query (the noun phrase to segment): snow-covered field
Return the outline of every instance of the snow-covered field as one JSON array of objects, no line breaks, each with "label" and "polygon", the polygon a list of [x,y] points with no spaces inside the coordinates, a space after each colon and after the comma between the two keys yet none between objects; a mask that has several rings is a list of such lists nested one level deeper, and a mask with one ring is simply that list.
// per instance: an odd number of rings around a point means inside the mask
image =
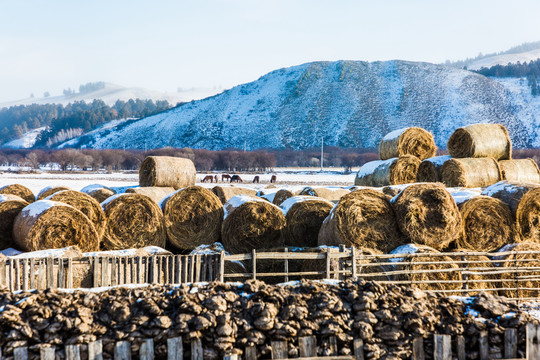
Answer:
[{"label": "snow-covered field", "polygon": [[[30,188],[36,195],[42,189],[48,186],[65,186],[75,190],[80,190],[86,186],[93,184],[98,184],[113,188],[122,193],[126,188],[138,186],[138,173],[132,173],[82,173],[56,172],[52,171],[40,173],[17,173],[5,172],[0,175],[0,187],[11,184],[20,184]],[[345,175],[341,170],[327,169],[320,173],[316,168],[308,169],[301,169],[283,168],[270,173],[258,174],[261,182],[257,184],[251,183],[255,174],[238,174],[245,182],[233,186],[244,186],[262,190],[269,187],[272,174],[277,176],[277,184],[271,184],[277,188],[285,187],[295,190],[301,189],[305,186],[335,186],[344,187],[354,185],[355,171]],[[201,183],[202,178],[207,175],[217,175],[209,172],[197,174],[197,185],[212,188],[217,183]],[[221,172],[218,176],[220,180],[219,185],[229,185],[229,182],[221,182]]]}]

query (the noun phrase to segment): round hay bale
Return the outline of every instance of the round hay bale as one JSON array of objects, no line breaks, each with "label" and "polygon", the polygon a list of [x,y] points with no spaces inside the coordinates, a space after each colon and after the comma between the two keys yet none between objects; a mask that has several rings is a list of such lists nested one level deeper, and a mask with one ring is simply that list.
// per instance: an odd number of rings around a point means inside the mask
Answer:
[{"label": "round hay bale", "polygon": [[394,197],[400,193],[404,189],[410,185],[411,184],[403,184],[401,185],[391,185],[383,187],[382,188],[381,190],[383,194],[387,195],[390,199]]},{"label": "round hay bale", "polygon": [[161,206],[164,216],[164,221],[169,243],[176,248],[184,250],[191,250],[203,244],[212,243],[219,241],[224,213],[223,206],[218,197],[211,190],[198,186],[193,186],[176,191],[162,200]]},{"label": "round hay bale", "polygon": [[381,160],[385,160],[406,155],[411,155],[417,157],[420,161],[434,156],[437,148],[432,134],[424,129],[417,127],[410,127],[393,131],[384,136],[379,145],[379,156]]},{"label": "round hay bale", "polygon": [[438,156],[429,158],[422,161],[419,165],[416,178],[416,182],[442,182],[441,172],[442,166],[447,160],[451,159],[451,157],[447,155],[443,156]]},{"label": "round hay bale", "polygon": [[311,196],[295,196],[284,201],[280,206],[286,218],[286,225],[283,231],[284,242],[286,246],[303,247],[316,247],[317,245],[319,231],[324,220],[328,215],[334,204],[325,199]]},{"label": "round hay bale", "polygon": [[343,196],[350,193],[350,190],[341,188],[308,187],[305,187],[300,191],[298,195],[311,196],[322,198],[335,203],[339,201]]},{"label": "round hay bale", "polygon": [[[218,255],[224,252],[226,256],[230,254],[223,246],[220,242],[215,242],[209,246],[205,244],[197,246],[197,247],[191,251],[189,255]],[[225,273],[228,274],[243,273],[248,272],[244,263],[240,261],[225,261]]]},{"label": "round hay bale", "polygon": [[13,227],[15,218],[29,203],[18,196],[10,194],[2,194],[0,197],[0,250],[12,247],[14,247],[13,234]]},{"label": "round hay bale", "polygon": [[500,182],[484,189],[482,193],[484,195],[493,197],[499,199],[508,205],[514,216],[515,222],[515,228],[518,236],[515,240],[516,242],[523,241],[540,242],[540,185],[534,184],[516,184],[505,182]]},{"label": "round hay bale", "polygon": [[344,196],[341,200],[331,211],[321,227],[318,238],[318,245],[338,246],[342,244],[348,246],[353,246],[364,249],[371,249],[385,253],[402,244],[403,240],[400,236],[394,212],[386,195],[371,189],[361,189]]},{"label": "round hay bale", "polygon": [[449,187],[483,187],[491,185],[501,180],[502,178],[500,169],[497,161],[493,158],[462,158],[458,159],[452,159],[445,161],[441,169],[441,177],[444,184]]},{"label": "round hay bale", "polygon": [[100,239],[102,238],[105,228],[107,220],[104,212],[99,202],[90,196],[90,195],[72,190],[64,190],[53,194],[46,198],[46,200],[61,202],[73,206],[87,216],[92,222]]},{"label": "round hay bale", "polygon": [[196,170],[192,161],[184,158],[164,156],[148,156],[142,163],[139,170],[139,185],[142,187],[153,187],[157,186],[166,187],[171,187],[176,190],[182,188],[195,185],[196,179]]},{"label": "round hay bale", "polygon": [[54,187],[55,186],[47,186],[40,191],[37,197],[37,200],[43,200],[49,196],[57,192],[67,190],[72,190],[67,187],[62,186],[58,186]]},{"label": "round hay bale", "polygon": [[[461,274],[456,270],[460,267],[453,262],[452,258],[448,256],[429,255],[432,254],[441,254],[437,250],[425,245],[407,244],[399,247],[391,251],[390,254],[401,254],[406,255],[402,258],[398,258],[388,259],[395,264],[387,266],[388,270],[401,271],[407,270],[406,274],[391,275],[390,278],[395,281],[410,281],[412,286],[424,290],[454,290],[461,289],[462,285],[459,281],[461,280]],[[424,256],[407,257],[406,254],[427,254]],[[442,270],[452,270],[453,268],[457,271],[439,271]],[[456,281],[452,283],[446,283],[446,281]],[[427,262],[431,262],[431,264],[423,264]]]},{"label": "round hay bale", "polygon": [[454,200],[451,195],[442,184],[436,183],[425,183],[423,184],[413,184],[408,187],[398,194],[393,203],[398,225],[403,234],[409,238],[414,244],[426,245],[440,251],[445,248],[458,237],[461,229],[461,216],[458,208]]},{"label": "round hay bale", "polygon": [[499,161],[499,165],[501,170],[502,175],[502,179],[512,182],[527,183],[540,183],[540,171],[536,162],[532,159],[528,158],[529,159],[509,160],[503,160]]},{"label": "round hay bale", "polygon": [[257,196],[257,190],[249,188],[242,187],[228,186],[216,186],[212,188],[212,192],[217,195],[220,200],[223,204],[227,203],[231,198],[238,195]]},{"label": "round hay bale", "polygon": [[225,215],[222,226],[222,240],[224,247],[234,254],[239,253],[248,253],[253,249],[257,249],[283,246],[283,239],[280,233],[286,224],[286,220],[280,208],[264,200],[244,195],[237,195],[232,198],[224,205]]},{"label": "round hay bale", "polygon": [[447,146],[450,156],[457,158],[477,158],[490,157],[499,160],[509,160],[512,156],[512,146],[507,130],[503,125],[497,124],[472,124],[455,130],[448,140]]},{"label": "round hay bale", "polygon": [[133,188],[128,188],[125,193],[130,193],[139,194],[147,196],[153,200],[156,204],[160,204],[163,199],[176,190],[171,187],[137,187]]},{"label": "round hay bale", "polygon": [[[483,290],[492,289],[497,287],[498,283],[494,282],[499,277],[492,274],[485,274],[496,269],[491,259],[486,256],[480,255],[468,255],[469,252],[475,252],[471,249],[459,248],[452,252],[459,253],[463,253],[463,255],[459,258],[452,256],[453,259],[463,261],[468,261],[468,263],[458,264],[457,265],[462,268],[467,268],[476,273],[461,277],[467,285],[468,290],[467,295],[473,295],[477,294]],[[479,291],[474,291],[475,288]]]},{"label": "round hay bale", "polygon": [[286,200],[296,195],[295,194],[295,193],[290,190],[286,189],[281,189],[276,192],[272,201],[272,203],[278,206],[279,206]]},{"label": "round hay bale", "polygon": [[461,235],[456,241],[457,247],[470,249],[474,251],[495,251],[510,242],[514,242],[514,223],[512,214],[510,208],[505,203],[498,199],[486,196],[476,196],[466,201],[459,205],[462,220]]},{"label": "round hay bale", "polygon": [[28,188],[22,185],[18,184],[9,184],[11,185],[7,185],[0,188],[0,194],[9,194],[17,196],[21,198],[25,201],[29,203],[31,203],[35,201],[36,200],[35,196],[32,191]]},{"label": "round hay bale", "polygon": [[73,245],[77,246],[83,251],[95,251],[99,249],[99,237],[92,222],[82,212],[71,206],[64,203],[47,200],[40,200],[26,206],[15,218],[13,232],[14,240],[17,247],[24,251],[32,251],[49,249],[62,248]]},{"label": "round hay bale", "polygon": [[103,236],[102,247],[103,250],[115,250],[131,248],[138,248],[153,245],[164,247],[166,242],[166,233],[163,221],[163,213],[157,204],[147,196],[139,194],[118,194],[111,197],[101,204],[105,212],[107,219],[107,225]]},{"label": "round hay bale", "polygon": [[380,187],[390,185],[413,183],[416,179],[416,176],[420,160],[414,156],[410,155],[405,155],[400,157],[386,160],[381,160],[369,162],[363,165],[359,170],[355,179],[355,185],[374,187]]},{"label": "round hay bale", "polygon": [[101,203],[107,199],[107,198],[116,194],[116,191],[108,187],[98,184],[93,184],[85,187],[81,189],[81,192],[85,193],[89,195],[95,199],[100,203]]},{"label": "round hay bale", "polygon": [[[512,288],[515,290],[502,290],[501,295],[509,297],[521,298],[532,297],[536,297],[540,296],[540,270],[529,270],[525,273],[521,271],[513,269],[509,269],[501,273],[502,285],[503,288]],[[505,268],[520,268],[531,267],[540,268],[540,254],[519,254],[515,253],[496,257],[499,262],[496,264]],[[522,242],[507,245],[499,250],[499,252],[522,251],[540,251],[540,244],[531,242]]]}]

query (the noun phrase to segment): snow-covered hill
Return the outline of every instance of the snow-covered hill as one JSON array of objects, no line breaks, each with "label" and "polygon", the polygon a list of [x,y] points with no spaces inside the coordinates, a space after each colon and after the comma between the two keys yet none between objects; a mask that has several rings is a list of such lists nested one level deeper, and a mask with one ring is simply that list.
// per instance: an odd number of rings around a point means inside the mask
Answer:
[{"label": "snow-covered hill", "polygon": [[512,54],[503,54],[480,59],[473,62],[467,65],[467,69],[472,70],[478,70],[484,67],[488,68],[497,65],[506,65],[509,63],[515,64],[518,62],[522,63],[536,60],[540,58],[540,49],[536,49],[529,51],[520,53]]},{"label": "snow-covered hill", "polygon": [[66,95],[45,97],[39,98],[30,98],[7,102],[0,103],[0,108],[20,105],[41,104],[48,104],[52,103],[66,105],[78,101],[92,102],[95,99],[103,100],[108,105],[112,106],[118,100],[128,101],[129,99],[154,100],[166,100],[173,105],[179,102],[186,102],[203,98],[214,95],[218,91],[215,89],[189,89],[176,93],[159,92],[137,87],[129,88],[113,84],[106,83],[104,88],[96,91],[85,93],[77,93],[73,95],[65,96]]},{"label": "snow-covered hill", "polygon": [[24,133],[22,137],[18,139],[13,140],[2,145],[3,148],[23,149],[32,148],[36,142],[37,138],[41,133],[47,129],[47,127],[43,127],[37,128]]},{"label": "snow-covered hill", "polygon": [[125,122],[70,141],[68,146],[102,148],[155,148],[167,146],[218,149],[230,147],[253,149],[290,147],[298,149],[319,146],[323,136],[325,144],[361,148],[374,148],[386,133],[407,126],[419,126],[432,131],[439,146],[444,147],[451,133],[458,127],[477,122],[501,123],[508,127],[514,144],[518,147],[526,147],[540,143],[540,99],[527,93],[527,84],[518,79],[495,80],[472,72],[434,64],[402,61],[373,62],[349,61],[315,62],[274,71],[253,82],[238,86],[213,97],[184,104],[165,112],[147,118]]}]

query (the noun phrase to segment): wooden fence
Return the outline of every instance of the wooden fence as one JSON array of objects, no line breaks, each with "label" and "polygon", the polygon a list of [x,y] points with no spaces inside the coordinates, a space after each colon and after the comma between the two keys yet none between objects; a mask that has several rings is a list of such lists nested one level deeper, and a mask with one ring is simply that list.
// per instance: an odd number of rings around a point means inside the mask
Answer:
[{"label": "wooden fence", "polygon": [[230,255],[220,254],[190,255],[118,256],[99,256],[83,258],[9,258],[0,262],[0,285],[12,290],[23,290],[61,287],[68,288],[113,286],[117,285],[154,283],[159,284],[177,284],[210,281],[229,281],[251,279],[263,279],[274,283],[305,278],[310,279],[334,279],[359,278],[391,284],[402,284],[421,287],[427,291],[451,294],[467,295],[481,291],[493,292],[520,299],[540,298],[540,251],[514,251],[493,253],[477,252],[462,252],[418,254],[368,255],[354,248],[342,248],[319,252],[282,250]]},{"label": "wooden fence", "polygon": [[[540,360],[540,326],[532,324],[527,324],[525,349],[518,349],[518,340],[517,329],[511,328],[505,330],[504,339],[504,349],[496,353],[490,352],[487,331],[482,332],[478,340],[478,349],[473,349],[479,353],[479,360],[497,359],[518,360],[518,350],[524,351],[526,360]],[[318,351],[317,340],[315,336],[297,338],[298,356],[294,359],[303,360],[365,360],[363,339],[355,339],[352,344],[352,355],[339,355],[336,337],[328,337],[324,347],[328,356],[317,356]],[[57,351],[64,351],[64,360],[81,360],[83,351],[89,360],[103,360],[103,342],[99,340],[83,345],[67,345],[63,349],[48,345],[44,345],[39,348],[40,360],[55,360]],[[455,358],[459,360],[466,360],[467,355],[464,336],[458,336],[454,339],[449,335],[432,334],[433,360],[451,360]],[[138,353],[132,354],[132,347],[129,341],[119,341],[114,344],[114,360],[129,360],[133,358],[144,360],[151,360],[155,359],[154,339],[143,339],[137,344]],[[182,337],[167,338],[167,360],[182,360],[188,352],[184,350],[184,345]],[[287,341],[271,341],[271,359],[289,359]],[[427,352],[424,338],[418,337],[412,340],[412,360],[425,360]],[[201,339],[194,339],[189,343],[189,358],[193,360],[204,360],[204,353]],[[29,360],[29,354],[28,347],[13,348],[13,360]],[[260,357],[255,346],[250,346],[243,349],[243,360],[254,360]],[[223,356],[223,360],[235,360],[240,358],[237,354]],[[3,354],[0,350],[0,360]]]}]

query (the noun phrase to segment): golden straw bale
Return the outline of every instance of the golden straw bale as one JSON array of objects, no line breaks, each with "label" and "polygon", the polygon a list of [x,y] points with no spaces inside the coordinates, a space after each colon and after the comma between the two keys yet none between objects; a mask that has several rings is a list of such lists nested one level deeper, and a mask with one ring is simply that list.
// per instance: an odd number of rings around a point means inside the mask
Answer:
[{"label": "golden straw bale", "polygon": [[411,155],[416,157],[421,160],[435,156],[436,151],[436,147],[433,136],[430,132],[418,127],[411,127],[393,131],[385,136],[381,141],[379,145],[379,156],[381,160],[385,160],[406,155]]},{"label": "golden straw bale", "polygon": [[355,179],[355,185],[373,187],[380,187],[390,185],[394,185],[412,183],[415,181],[418,168],[421,162],[419,159],[411,155],[406,155],[386,160],[381,160],[369,162],[363,165],[359,170]]},{"label": "golden straw bale", "polygon": [[448,140],[447,147],[450,155],[455,158],[475,158],[490,157],[499,160],[509,160],[512,156],[512,146],[507,130],[503,125],[497,124],[472,124],[455,130]]},{"label": "golden straw bale", "polygon": [[452,158],[447,155],[442,156],[438,156],[429,158],[422,161],[419,166],[416,178],[416,182],[442,182],[441,172],[443,164],[448,160]]},{"label": "golden straw bale", "polygon": [[[457,265],[460,267],[465,268],[473,274],[463,275],[463,279],[467,285],[467,289],[473,290],[467,292],[467,295],[473,295],[477,294],[482,290],[493,289],[499,285],[492,280],[498,279],[498,275],[486,274],[486,272],[490,272],[496,269],[493,262],[489,257],[481,255],[469,255],[466,253],[475,252],[476,250],[460,248],[453,250],[453,252],[464,254],[460,257],[451,256],[454,260],[467,261],[467,263]],[[480,291],[473,291],[476,289]]]},{"label": "golden straw bale", "polygon": [[283,230],[284,241],[286,246],[305,247],[313,247],[317,246],[317,242],[319,231],[324,220],[328,215],[333,206],[333,204],[327,200],[322,198],[311,196],[296,196],[288,199],[280,205],[285,215],[286,221],[286,226]]},{"label": "golden straw bale", "polygon": [[166,187],[171,187],[176,190],[185,187],[195,185],[196,179],[196,170],[192,161],[184,158],[164,156],[147,156],[141,165],[139,171],[139,185],[142,187],[153,187],[157,186]]},{"label": "golden straw bale", "polygon": [[95,199],[100,203],[101,203],[107,199],[107,198],[116,194],[116,191],[108,187],[98,184],[93,184],[85,187],[81,189],[81,192],[85,193],[89,195]]},{"label": "golden straw bale", "polygon": [[157,204],[147,196],[139,194],[118,194],[111,197],[101,204],[105,212],[107,219],[107,225],[104,233],[102,245],[102,250],[116,250],[130,248],[138,248],[153,245],[161,247],[165,247],[166,239],[166,232],[163,220],[163,213]]},{"label": "golden straw bale", "polygon": [[13,227],[15,218],[29,203],[18,196],[10,194],[2,194],[0,197],[0,250],[12,247],[14,247],[13,234]]},{"label": "golden straw bale", "polygon": [[345,195],[350,193],[350,190],[341,188],[334,188],[312,187],[306,187],[300,191],[298,195],[302,195],[319,197],[335,203],[335,202],[339,201],[341,197]]},{"label": "golden straw bale", "polygon": [[77,246],[83,251],[95,251],[99,249],[99,237],[92,222],[82,212],[71,206],[64,203],[47,200],[40,200],[26,206],[16,217],[14,223],[13,234],[15,243],[18,248],[24,251],[32,251],[50,249],[62,248],[73,245]]},{"label": "golden straw bale", "polygon": [[444,162],[441,171],[441,177],[444,184],[449,187],[483,187],[491,185],[503,179],[502,178],[501,172],[497,161],[492,158],[461,158],[459,159],[451,159]]},{"label": "golden straw bale", "polygon": [[397,195],[393,204],[398,225],[402,233],[408,237],[413,243],[421,245],[426,245],[440,251],[445,248],[459,236],[461,228],[461,216],[458,208],[453,198],[441,183],[423,183],[421,184],[413,184],[409,186]]},{"label": "golden straw bale", "polygon": [[134,188],[128,188],[125,193],[133,193],[137,194],[146,195],[159,205],[162,200],[170,194],[176,190],[171,187],[136,187]]},{"label": "golden straw bale", "polygon": [[540,183],[540,171],[537,164],[535,160],[528,158],[530,159],[508,160],[503,160],[499,161],[499,165],[502,173],[502,179],[512,182],[527,183]]},{"label": "golden straw bale", "polygon": [[272,203],[278,206],[279,206],[286,200],[296,195],[293,191],[286,189],[279,189],[275,194]]},{"label": "golden straw bale", "polygon": [[162,201],[161,206],[164,216],[165,227],[167,232],[169,243],[176,248],[186,250],[191,250],[203,244],[213,243],[219,241],[224,213],[223,206],[218,197],[211,190],[198,186],[192,186],[177,191],[169,195]]},{"label": "golden straw bale", "polygon": [[225,248],[234,254],[239,253],[246,253],[250,252],[254,249],[277,247],[283,246],[283,240],[281,233],[286,224],[286,220],[280,208],[262,199],[244,195],[238,195],[233,197],[224,205],[225,215],[222,226],[222,241]]},{"label": "golden straw bale", "polygon": [[512,214],[510,208],[505,203],[498,199],[486,196],[475,196],[464,202],[459,205],[462,220],[461,233],[460,237],[456,241],[457,248],[465,248],[477,251],[483,251],[487,252],[496,250],[509,243],[514,242],[514,223]]},{"label": "golden straw bale", "polygon": [[9,194],[17,196],[21,198],[27,202],[30,203],[34,202],[36,200],[35,196],[32,191],[28,188],[22,185],[18,184],[10,184],[12,185],[7,185],[0,188],[0,194]]},{"label": "golden straw bale", "polygon": [[99,202],[87,194],[72,190],[65,190],[54,193],[45,199],[48,200],[65,203],[74,207],[87,216],[93,223],[100,239],[103,235],[107,220],[104,212]]},{"label": "golden straw bale", "polygon": [[227,203],[228,200],[237,195],[257,196],[257,190],[250,188],[231,186],[216,186],[211,189],[218,197],[223,204]]},{"label": "golden straw bale", "polygon": [[68,190],[72,190],[67,187],[61,186],[54,187],[52,186],[47,186],[40,191],[37,197],[37,200],[42,200],[55,193],[61,191]]},{"label": "golden straw bale", "polygon": [[[540,270],[528,270],[522,269],[529,267],[536,268],[540,268],[540,253],[538,254],[512,254],[497,257],[496,260],[500,261],[498,264],[509,270],[501,273],[502,286],[506,288],[511,288],[515,290],[505,290],[501,291],[501,295],[509,297],[521,298],[530,297],[540,297]],[[522,242],[507,245],[499,250],[499,252],[522,251],[540,251],[540,244],[531,242]]]},{"label": "golden straw bale", "polygon": [[319,245],[339,246],[340,245],[353,246],[364,249],[371,249],[385,253],[402,244],[403,240],[399,232],[394,211],[386,195],[371,189],[361,189],[344,196],[340,201],[330,212],[320,229],[318,240]]}]

